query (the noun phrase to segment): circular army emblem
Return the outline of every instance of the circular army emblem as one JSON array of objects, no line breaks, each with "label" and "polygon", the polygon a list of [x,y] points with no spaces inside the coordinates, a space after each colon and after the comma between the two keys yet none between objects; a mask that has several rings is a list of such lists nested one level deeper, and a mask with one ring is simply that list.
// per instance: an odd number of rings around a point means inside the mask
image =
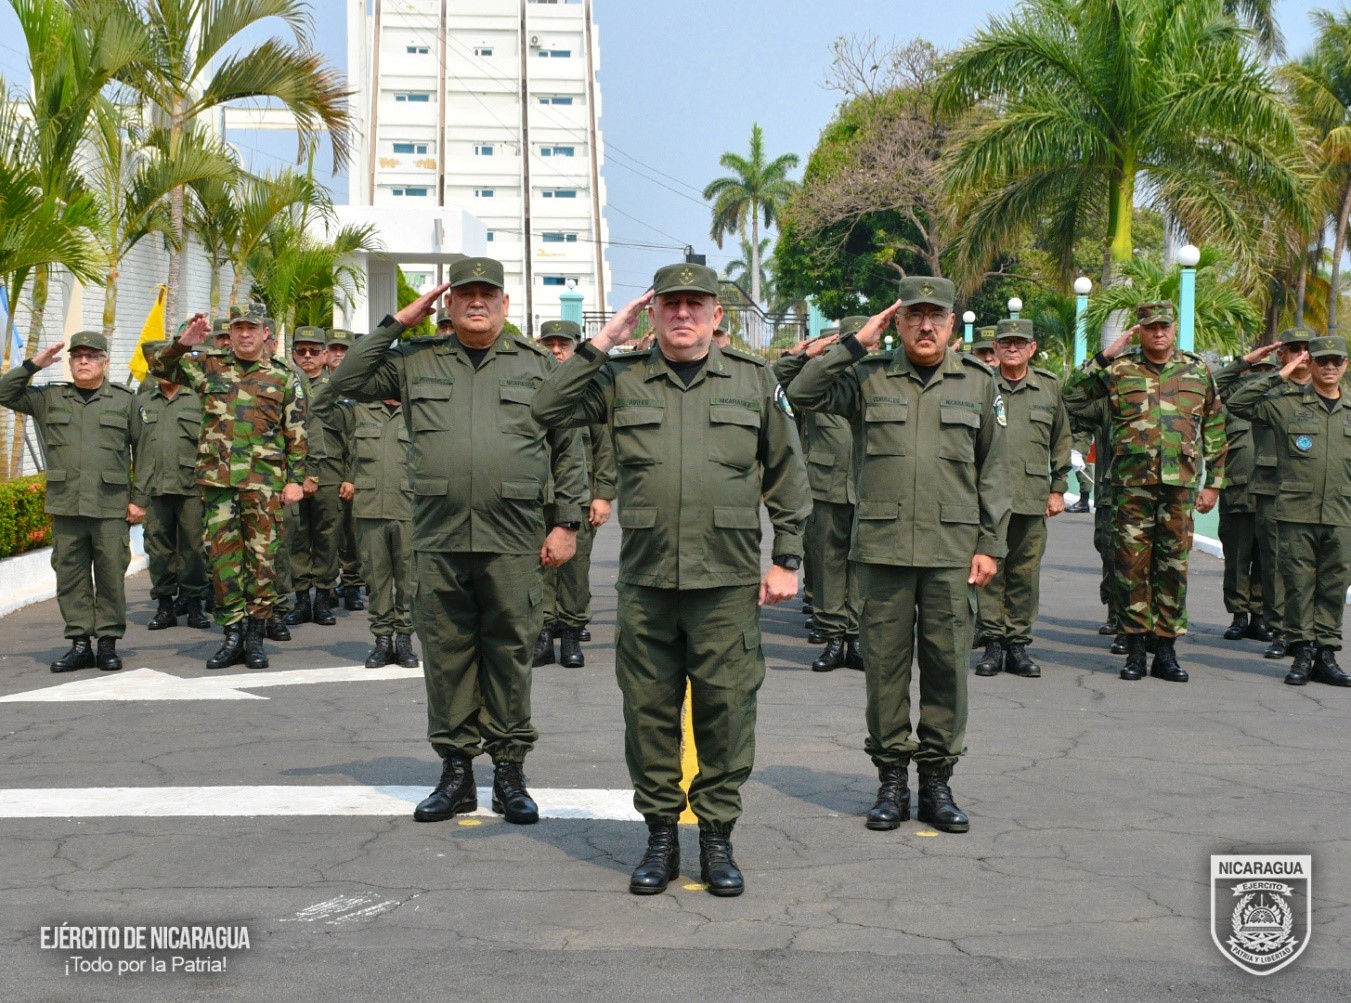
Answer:
[{"label": "circular army emblem", "polygon": [[1007,427],[1007,417],[1006,406],[1002,394],[997,394],[994,403],[994,412],[996,420],[1001,427]]},{"label": "circular army emblem", "polygon": [[1301,451],[1309,451],[1313,445],[1313,440],[1311,436],[1307,435],[1300,435],[1295,440],[1296,447]]},{"label": "circular army emblem", "polygon": [[795,413],[792,406],[785,393],[782,386],[776,386],[774,394],[774,403],[784,414],[791,418],[795,418]]}]

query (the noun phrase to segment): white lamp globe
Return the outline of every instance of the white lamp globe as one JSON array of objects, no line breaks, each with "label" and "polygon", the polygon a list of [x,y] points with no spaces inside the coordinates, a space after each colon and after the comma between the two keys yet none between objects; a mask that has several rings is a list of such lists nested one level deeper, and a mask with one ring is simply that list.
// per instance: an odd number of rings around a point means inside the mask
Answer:
[{"label": "white lamp globe", "polygon": [[1182,267],[1191,268],[1196,267],[1199,262],[1201,252],[1195,245],[1187,244],[1180,248],[1177,253],[1177,260]]},{"label": "white lamp globe", "polygon": [[1007,305],[1010,312],[1015,313],[1021,311],[1024,305],[1022,300],[1018,297],[1011,297],[1008,301]]},{"label": "white lamp globe", "polygon": [[967,310],[962,314],[962,319],[965,324],[974,324],[976,320],[976,316],[973,311]]},{"label": "white lamp globe", "polygon": [[1074,281],[1073,288],[1077,295],[1084,296],[1089,295],[1092,289],[1092,280],[1086,276],[1080,276]]}]

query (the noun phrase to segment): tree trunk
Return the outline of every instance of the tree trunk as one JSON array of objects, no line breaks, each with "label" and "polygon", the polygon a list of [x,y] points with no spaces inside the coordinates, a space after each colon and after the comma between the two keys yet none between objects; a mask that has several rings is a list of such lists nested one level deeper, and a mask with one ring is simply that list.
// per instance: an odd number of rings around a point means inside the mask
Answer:
[{"label": "tree trunk", "polygon": [[166,282],[167,288],[164,317],[166,330],[165,337],[169,337],[168,331],[179,311],[179,291],[181,260],[184,226],[184,203],[185,195],[182,185],[170,191],[171,233],[168,243],[169,258]]},{"label": "tree trunk", "polygon": [[1294,326],[1302,327],[1304,323],[1304,303],[1307,285],[1308,265],[1309,252],[1306,244],[1301,249],[1298,275],[1296,285],[1296,294]]},{"label": "tree trunk", "polygon": [[759,211],[758,202],[752,201],[751,221],[752,231],[750,247],[751,283],[751,297],[755,306],[759,309],[761,300],[760,277],[760,265],[758,241],[759,225],[758,221]]},{"label": "tree trunk", "polygon": [[1135,175],[1134,158],[1128,155],[1123,158],[1119,176],[1113,179],[1111,190],[1112,200],[1109,223],[1109,247],[1111,275],[1104,275],[1104,284],[1110,282],[1119,266],[1130,261],[1133,254],[1133,200]]},{"label": "tree trunk", "polygon": [[[29,360],[36,354],[43,329],[43,318],[49,294],[50,266],[45,265],[36,267],[34,275],[29,335],[25,348],[24,357]],[[9,458],[9,471],[15,476],[21,469],[25,423],[25,416],[15,411],[14,416],[13,438]],[[12,310],[17,308],[17,304],[11,304]]]},{"label": "tree trunk", "polygon": [[103,335],[111,341],[115,327],[119,272],[117,264],[114,264],[107,273],[105,280],[105,290],[103,314]]},{"label": "tree trunk", "polygon": [[1330,276],[1327,332],[1331,334],[1337,325],[1341,261],[1345,249],[1348,221],[1351,216],[1351,181],[1344,187],[1339,207]]},{"label": "tree trunk", "polygon": [[210,306],[210,318],[213,322],[220,314],[221,282],[221,276],[222,262],[214,256],[212,260],[211,271],[209,300]]}]

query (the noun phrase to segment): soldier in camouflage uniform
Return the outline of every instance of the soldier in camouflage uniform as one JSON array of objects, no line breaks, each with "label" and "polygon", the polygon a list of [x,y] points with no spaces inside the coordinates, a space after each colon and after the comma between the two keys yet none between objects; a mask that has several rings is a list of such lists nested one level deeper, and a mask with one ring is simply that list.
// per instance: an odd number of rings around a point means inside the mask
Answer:
[{"label": "soldier in camouflage uniform", "polygon": [[[1114,514],[1112,542],[1119,603],[1116,611],[1126,636],[1127,660],[1120,677],[1136,681],[1144,676],[1147,634],[1155,634],[1155,653],[1150,675],[1170,681],[1186,682],[1189,676],[1176,660],[1175,639],[1186,631],[1186,574],[1193,529],[1193,511],[1208,512],[1215,506],[1225,482],[1225,415],[1213,377],[1201,357],[1177,349],[1174,308],[1170,302],[1152,302],[1137,307],[1138,323],[1074,372],[1065,390],[1065,402],[1073,413],[1099,398],[1108,399],[1112,423]],[[1138,334],[1141,348],[1127,352],[1129,342]],[[1197,494],[1204,462],[1206,483]]]},{"label": "soldier in camouflage uniform", "polygon": [[[341,598],[344,608],[349,611],[361,611],[367,607],[361,596],[361,589],[367,585],[363,571],[362,550],[359,543],[354,502],[351,490],[345,487],[340,494],[341,525],[337,539],[337,549],[341,582],[335,594]],[[344,329],[334,329],[328,333],[325,359],[326,375],[314,389],[317,394],[345,357],[348,350],[359,335]]]},{"label": "soldier in camouflage uniform", "polygon": [[[1351,686],[1351,679],[1336,662],[1336,652],[1340,650],[1346,591],[1351,584],[1351,408],[1342,381],[1347,369],[1347,347],[1343,338],[1311,337],[1308,350],[1289,360],[1279,373],[1246,380],[1228,398],[1229,409],[1241,418],[1263,422],[1276,432],[1277,479],[1276,518],[1279,522],[1281,569],[1285,586],[1285,620],[1283,628],[1295,660],[1284,682],[1301,686],[1311,680],[1337,686]],[[1311,382],[1297,385],[1289,379],[1297,369],[1311,367]]]},{"label": "soldier in camouflage uniform", "polygon": [[193,317],[181,336],[154,354],[150,370],[158,377],[192,388],[203,402],[202,432],[195,477],[203,492],[205,529],[216,597],[214,616],[224,629],[224,644],[206,663],[209,669],[223,668],[243,660],[249,668],[267,668],[268,662],[263,643],[276,594],[274,579],[280,506],[297,502],[303,497],[302,481],[306,454],[306,398],[295,377],[285,366],[264,357],[268,324],[261,306],[232,306],[228,350],[212,350],[195,359],[187,354],[207,337],[208,323],[201,313]]}]

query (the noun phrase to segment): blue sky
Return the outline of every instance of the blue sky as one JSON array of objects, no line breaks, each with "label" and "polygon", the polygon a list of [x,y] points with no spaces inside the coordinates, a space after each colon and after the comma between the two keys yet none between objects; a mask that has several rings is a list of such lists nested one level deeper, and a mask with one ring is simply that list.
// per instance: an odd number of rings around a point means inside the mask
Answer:
[{"label": "blue sky", "polygon": [[[708,209],[699,194],[707,183],[724,172],[717,162],[724,151],[746,152],[753,122],[763,126],[769,155],[796,152],[804,163],[840,97],[822,85],[830,65],[830,44],[837,36],[870,34],[902,42],[919,36],[942,48],[954,47],[992,15],[1009,11],[1013,4],[958,0],[918,3],[913,0],[850,0],[833,4],[800,0],[733,0],[715,5],[702,0],[594,0],[601,45],[602,130],[607,147],[605,171],[614,305],[640,294],[658,266],[679,258],[686,243],[707,254],[718,269],[740,251],[718,250],[708,237]],[[1286,0],[1276,5],[1290,54],[1300,54],[1312,44],[1309,11],[1338,3]],[[0,4],[0,73],[20,86],[25,80],[24,53],[11,8]],[[278,166],[294,157],[294,144],[276,136],[231,135],[255,169]],[[320,16],[315,43],[338,66],[345,67],[345,21],[340,16]],[[339,202],[346,196],[346,178],[331,180]],[[317,0],[316,11],[333,8]]]}]

